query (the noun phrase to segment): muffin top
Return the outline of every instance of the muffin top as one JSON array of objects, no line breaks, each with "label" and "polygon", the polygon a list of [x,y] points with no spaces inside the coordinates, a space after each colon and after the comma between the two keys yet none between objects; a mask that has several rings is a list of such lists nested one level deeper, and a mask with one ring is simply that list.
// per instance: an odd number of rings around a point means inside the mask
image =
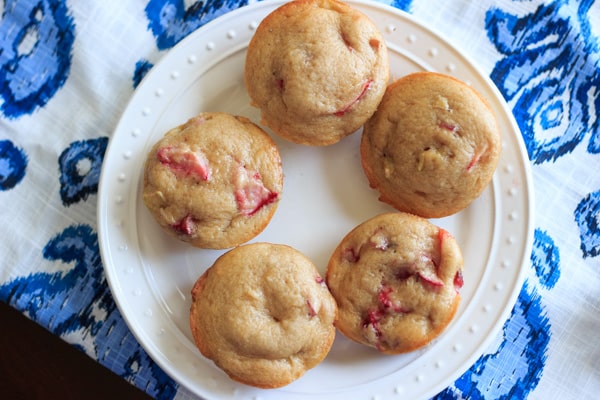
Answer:
[{"label": "muffin top", "polygon": [[459,289],[463,286],[463,261],[461,251],[455,239],[446,231],[420,217],[405,213],[385,213],[372,218],[359,225],[344,237],[334,252],[328,264],[326,282],[338,304],[339,316],[336,325],[345,336],[359,343],[374,347],[384,353],[394,354],[412,351],[428,344],[443,331],[453,318],[460,301]]},{"label": "muffin top", "polygon": [[329,351],[335,335],[336,304],[314,264],[300,252],[288,246],[268,243],[254,243],[237,247],[222,255],[197,281],[192,290],[192,302],[190,314],[190,324],[195,342],[202,354],[212,360],[234,380],[250,385],[265,388],[279,387],[288,384],[322,361]]},{"label": "muffin top", "polygon": [[402,211],[413,213],[428,218],[444,217],[462,210],[478,197],[491,180],[495,171],[501,151],[501,138],[494,114],[483,98],[473,89],[463,82],[446,75],[430,72],[421,72],[408,75],[397,80],[388,87],[378,110],[365,125],[361,142],[361,157],[364,171],[371,185],[380,192],[381,200]]},{"label": "muffin top", "polygon": [[167,231],[181,240],[198,247],[219,249],[232,247],[252,239],[266,227],[277,207],[283,188],[283,174],[281,158],[277,147],[269,135],[246,118],[222,113],[202,113],[168,132],[153,146],[146,159],[143,189],[143,201],[159,224]]},{"label": "muffin top", "polygon": [[258,27],[248,47],[245,65],[245,82],[253,105],[260,109],[262,122],[282,137],[297,143],[312,145],[329,145],[359,129],[374,112],[382,97],[389,78],[389,65],[386,45],[380,33],[372,22],[363,14],[344,3],[333,0],[298,0],[284,4],[268,15]]}]

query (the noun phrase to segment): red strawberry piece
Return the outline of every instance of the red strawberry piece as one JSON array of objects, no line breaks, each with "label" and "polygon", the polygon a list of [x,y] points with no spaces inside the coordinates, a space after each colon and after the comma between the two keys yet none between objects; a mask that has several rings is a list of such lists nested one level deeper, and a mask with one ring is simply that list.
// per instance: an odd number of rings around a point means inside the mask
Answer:
[{"label": "red strawberry piece", "polygon": [[191,215],[188,215],[175,224],[171,225],[171,226],[177,233],[189,236],[194,233],[196,227],[196,223],[194,219]]},{"label": "red strawberry piece", "polygon": [[471,160],[467,166],[467,171],[469,171],[479,162],[486,152],[487,150],[487,146],[485,143],[481,149],[476,150]]},{"label": "red strawberry piece", "polygon": [[436,262],[434,258],[426,255],[421,255],[421,261],[417,268],[417,274],[421,280],[432,286],[436,288],[443,287],[444,283],[437,274],[437,268],[440,262]]},{"label": "red strawberry piece", "polygon": [[443,245],[444,241],[450,238],[451,238],[451,234],[447,231],[442,228],[439,228],[437,233],[438,245],[439,260],[437,264],[441,263],[441,260],[443,252]]},{"label": "red strawberry piece", "polygon": [[320,276],[316,276],[315,279],[316,283],[319,284],[324,284],[325,282],[325,280]]},{"label": "red strawberry piece", "polygon": [[392,306],[392,302],[389,296],[389,294],[394,290],[390,287],[383,287],[380,291],[378,295],[378,299],[381,304],[385,307],[390,307]]},{"label": "red strawberry piece", "polygon": [[439,227],[437,236],[438,235],[439,246],[441,250],[441,248],[443,241],[451,237],[451,235],[449,232],[442,228],[440,228]]},{"label": "red strawberry piece", "polygon": [[375,336],[376,341],[375,345],[376,349],[380,351],[382,350],[381,341],[383,334],[379,325],[379,321],[383,318],[384,312],[379,309],[377,310],[370,310],[367,315],[367,316],[363,321],[362,325],[363,329],[371,329]]},{"label": "red strawberry piece", "polygon": [[277,87],[282,91],[285,89],[285,81],[282,79],[277,79],[276,82]]},{"label": "red strawberry piece", "polygon": [[207,181],[210,179],[211,171],[206,157],[202,151],[193,151],[185,146],[168,146],[159,149],[157,153],[157,157],[160,162],[168,167],[178,176],[191,176],[200,181]]},{"label": "red strawberry piece", "polygon": [[369,40],[369,44],[371,48],[375,51],[378,51],[380,47],[381,42],[377,39],[373,38]]},{"label": "red strawberry piece", "polygon": [[463,275],[461,270],[458,270],[454,278],[454,285],[455,289],[457,292],[462,288],[464,284],[464,280]]},{"label": "red strawberry piece", "polygon": [[459,126],[452,123],[441,121],[438,125],[439,127],[449,131],[455,133],[459,131]]},{"label": "red strawberry piece", "polygon": [[408,311],[402,307],[398,301],[394,301],[390,296],[393,291],[393,288],[388,286],[383,286],[378,295],[378,301],[380,302],[384,309],[390,309],[394,311],[400,313],[404,313]]},{"label": "red strawberry piece", "polygon": [[434,287],[435,288],[439,288],[444,286],[444,282],[437,276],[433,270],[429,269],[423,269],[418,271],[418,275],[421,280]]},{"label": "red strawberry piece", "polygon": [[472,170],[474,166],[478,163],[482,155],[482,153],[478,152],[476,153],[475,153],[467,166],[466,170],[468,171]]},{"label": "red strawberry piece", "polygon": [[360,258],[360,254],[353,248],[347,248],[342,251],[342,256],[343,260],[344,260],[354,263],[358,262]]},{"label": "red strawberry piece", "polygon": [[339,110],[335,112],[334,111],[334,115],[340,117],[344,115],[347,112],[358,102],[362,99],[372,85],[374,80],[370,79],[369,80],[365,82],[362,86],[361,90],[357,97],[348,104]]},{"label": "red strawberry piece", "polygon": [[364,320],[362,325],[364,329],[370,326],[374,329],[376,337],[381,337],[381,332],[379,326],[379,321],[384,317],[384,311],[380,309],[374,310],[368,310],[367,316]]},{"label": "red strawberry piece", "polygon": [[260,174],[254,171],[249,171],[243,164],[237,168],[234,182],[235,186],[235,198],[240,212],[244,215],[250,216],[254,214],[263,207],[274,202],[278,199],[278,193],[271,191],[264,186]]},{"label": "red strawberry piece", "polygon": [[311,303],[309,299],[307,299],[306,302],[307,305],[309,310],[308,313],[309,317],[311,318],[317,315],[317,313]]}]

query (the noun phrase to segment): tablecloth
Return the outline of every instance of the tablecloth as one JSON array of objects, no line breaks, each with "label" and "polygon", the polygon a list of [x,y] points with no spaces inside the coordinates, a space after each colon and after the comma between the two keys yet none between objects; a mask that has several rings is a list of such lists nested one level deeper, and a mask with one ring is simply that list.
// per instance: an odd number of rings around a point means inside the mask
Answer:
[{"label": "tablecloth", "polygon": [[[195,398],[159,368],[136,341],[119,312],[106,282],[99,250],[96,214],[98,183],[104,155],[120,115],[144,75],[180,40],[210,20],[253,1],[239,0],[129,0],[115,1],[5,0],[0,3],[0,227],[0,299],[157,399]],[[384,2],[410,13],[466,53],[495,83],[515,116],[523,136],[531,164],[535,194],[533,247],[524,283],[510,316],[482,356],[436,399],[590,399],[600,395],[600,118],[600,2],[589,0],[427,0],[389,0]]]}]

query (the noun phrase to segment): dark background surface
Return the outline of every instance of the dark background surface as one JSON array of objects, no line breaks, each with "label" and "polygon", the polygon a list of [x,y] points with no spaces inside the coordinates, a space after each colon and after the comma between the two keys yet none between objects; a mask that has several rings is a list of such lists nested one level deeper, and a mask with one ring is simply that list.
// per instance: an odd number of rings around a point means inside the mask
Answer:
[{"label": "dark background surface", "polygon": [[10,400],[60,399],[64,400],[75,399],[110,399],[151,400],[152,398],[134,386],[93,360],[84,353],[55,336],[5,303],[0,301],[0,398]]}]

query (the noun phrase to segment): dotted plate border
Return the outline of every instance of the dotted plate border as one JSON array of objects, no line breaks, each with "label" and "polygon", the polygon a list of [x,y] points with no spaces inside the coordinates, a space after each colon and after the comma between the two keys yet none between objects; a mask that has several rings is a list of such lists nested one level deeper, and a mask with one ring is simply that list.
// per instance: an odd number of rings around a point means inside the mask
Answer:
[{"label": "dotted plate border", "polygon": [[[506,320],[519,292],[530,256],[533,233],[533,194],[530,167],[519,130],[510,111],[492,82],[463,54],[439,35],[407,14],[382,4],[359,1],[347,2],[370,16],[383,33],[389,48],[393,76],[397,77],[415,70],[433,70],[453,75],[467,82],[486,96],[497,114],[503,135],[503,153],[487,200],[494,204],[491,219],[493,240],[481,278],[470,301],[463,305],[458,319],[433,346],[415,353],[395,371],[366,383],[348,382],[347,387],[321,392],[313,386],[305,392],[302,379],[283,389],[264,391],[233,383],[197,352],[186,333],[172,323],[173,312],[156,291],[155,278],[144,261],[141,233],[135,223],[139,215],[140,173],[146,153],[155,137],[150,134],[181,122],[163,114],[195,79],[244,49],[262,18],[283,2],[279,0],[251,5],[226,14],[196,31],[173,48],[150,72],[133,95],[114,133],[107,151],[100,181],[98,215],[100,249],[108,282],[120,310],[137,339],[157,363],[178,382],[195,394],[206,398],[299,399],[310,393],[314,398],[341,399],[349,397],[374,399],[427,398],[443,389],[467,369],[482,353]],[[326,372],[322,377],[318,367],[309,372],[313,381],[328,379]]]}]

